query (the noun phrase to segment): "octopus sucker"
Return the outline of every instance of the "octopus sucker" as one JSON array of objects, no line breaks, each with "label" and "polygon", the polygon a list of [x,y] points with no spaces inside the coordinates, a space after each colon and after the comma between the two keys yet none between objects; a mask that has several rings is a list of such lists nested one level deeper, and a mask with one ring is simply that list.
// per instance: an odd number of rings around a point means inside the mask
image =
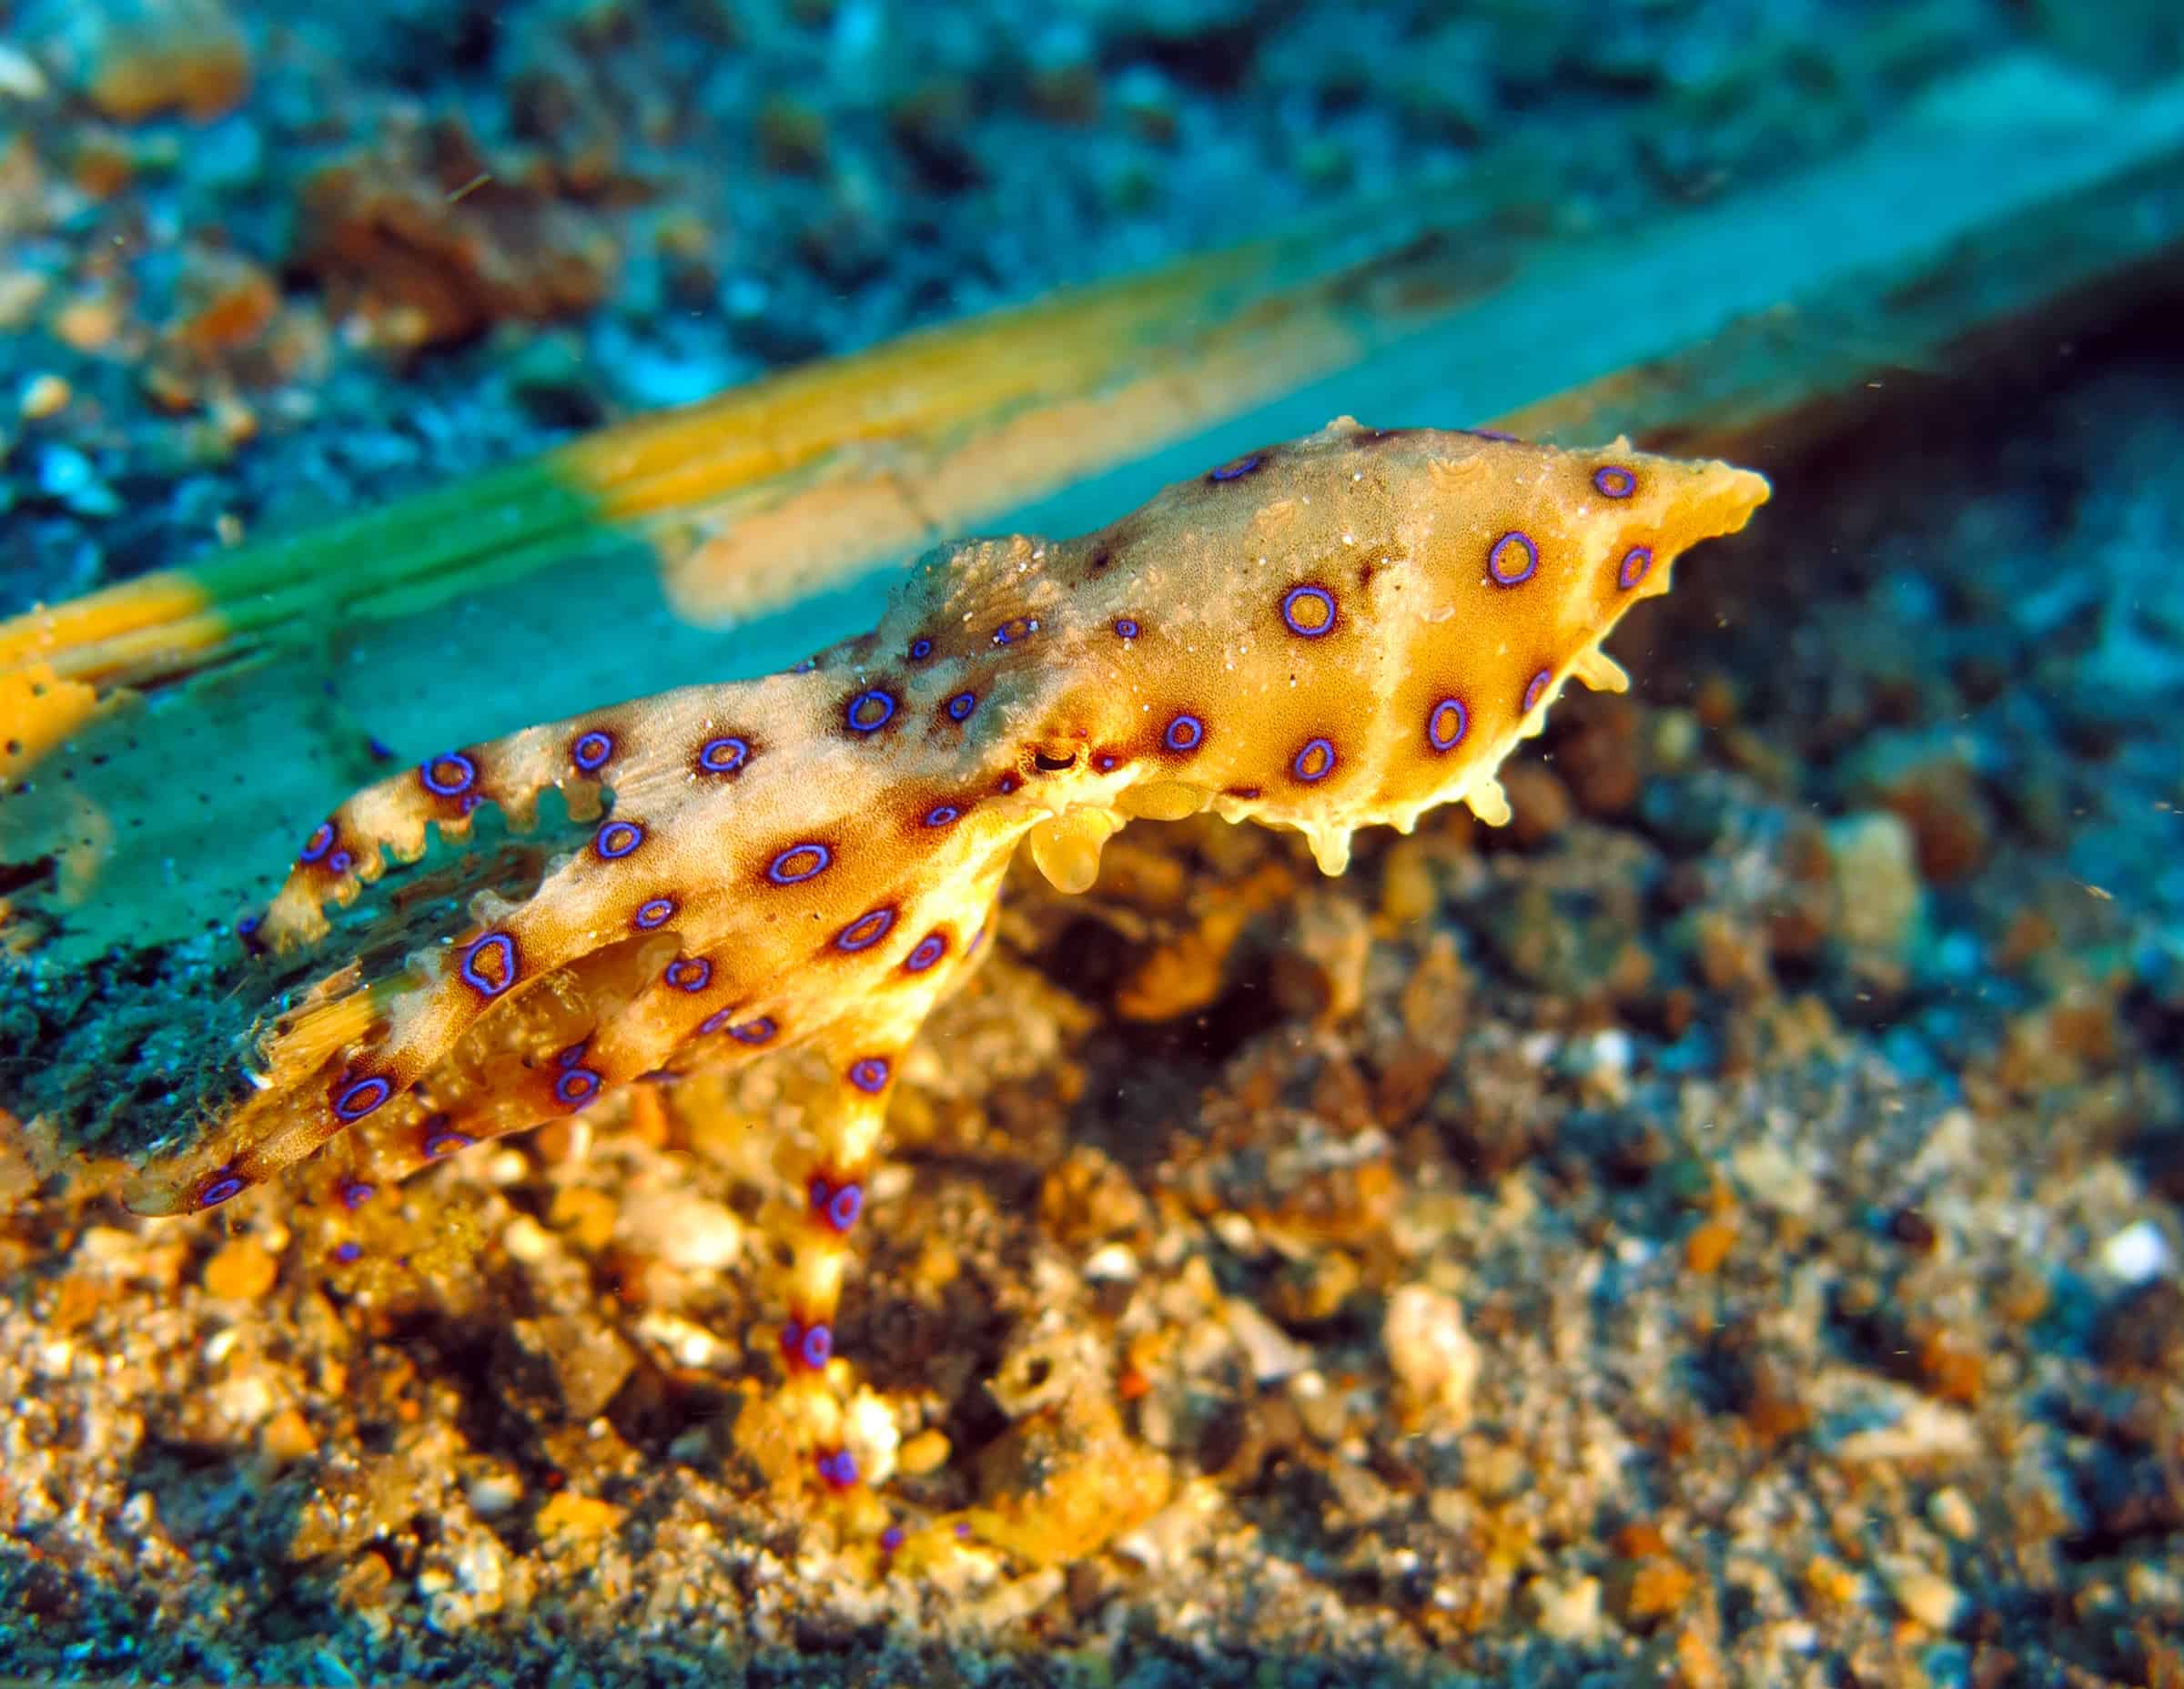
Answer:
[{"label": "octopus sucker", "polygon": [[[1770,491],[1764,477],[1724,463],[1655,457],[1623,441],[1575,451],[1461,430],[1369,430],[1342,417],[1306,440],[1252,451],[1178,484],[1107,528],[1072,540],[972,539],[930,551],[897,583],[875,627],[773,676],[689,687],[427,755],[298,829],[304,844],[252,940],[272,953],[325,946],[323,975],[238,1051],[229,1099],[183,1149],[142,1169],[128,1196],[139,1211],[172,1215],[215,1208],[319,1151],[344,1206],[461,1148],[602,1105],[631,1087],[809,1047],[831,1077],[807,1115],[804,1187],[783,1216],[780,1348],[791,1411],[823,1483],[842,1490],[869,1469],[844,1441],[855,1371],[834,1343],[896,1076],[923,1024],[979,962],[1002,876],[1019,844],[1064,894],[1093,885],[1107,840],[1131,822],[1204,814],[1299,832],[1325,874],[1343,873],[1357,833],[1460,802],[1490,825],[1511,818],[1498,768],[1542,723],[1565,682],[1621,692],[1630,679],[1601,645],[1631,604],[1663,592],[1684,550],[1742,528]],[[579,834],[514,887],[463,857],[442,929],[420,946],[415,926],[440,900],[351,915],[334,946],[324,905],[353,902],[490,805],[521,832],[552,790]]]}]

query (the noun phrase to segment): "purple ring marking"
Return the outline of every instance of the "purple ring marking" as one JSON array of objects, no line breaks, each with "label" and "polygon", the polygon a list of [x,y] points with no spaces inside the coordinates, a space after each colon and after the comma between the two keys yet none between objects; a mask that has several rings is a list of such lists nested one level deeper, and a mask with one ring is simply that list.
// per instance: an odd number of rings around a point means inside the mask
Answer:
[{"label": "purple ring marking", "polygon": [[1314,783],[1326,777],[1336,766],[1337,753],[1330,741],[1323,737],[1317,737],[1309,741],[1298,752],[1292,762],[1290,773],[1300,782]]},{"label": "purple ring marking", "polygon": [[567,1047],[557,1055],[555,1058],[558,1066],[565,1069],[575,1067],[582,1061],[588,1047],[588,1037]]},{"label": "purple ring marking", "polygon": [[875,1095],[885,1088],[891,1076],[891,1065],[885,1057],[868,1057],[860,1059],[851,1065],[846,1075],[853,1086],[867,1094]]},{"label": "purple ring marking", "polygon": [[602,1077],[596,1071],[583,1067],[572,1067],[561,1073],[553,1085],[554,1098],[563,1106],[573,1109],[591,1100],[600,1091]]},{"label": "purple ring marking", "polygon": [[1184,753],[1195,751],[1202,743],[1205,735],[1204,724],[1200,719],[1189,713],[1180,713],[1171,720],[1164,733],[1164,743],[1170,751]]},{"label": "purple ring marking", "polygon": [[1208,480],[1216,484],[1241,479],[1255,472],[1263,466],[1264,454],[1255,452],[1217,467],[1209,472]]},{"label": "purple ring marking", "polygon": [[363,1252],[362,1245],[353,1239],[346,1239],[336,1246],[332,1253],[336,1260],[342,1264],[352,1264],[360,1258]]},{"label": "purple ring marking", "polygon": [[1136,619],[1125,616],[1117,618],[1111,626],[1117,636],[1126,641],[1134,640],[1139,636],[1141,630],[1140,625]]},{"label": "purple ring marking", "polygon": [[914,662],[921,662],[931,655],[934,649],[934,642],[928,637],[921,636],[914,641],[908,648],[907,654],[908,660]]},{"label": "purple ring marking", "polygon": [[845,1234],[853,1229],[861,1214],[864,1196],[861,1185],[847,1182],[834,1192],[825,1206],[824,1219],[830,1229],[839,1234]]},{"label": "purple ring marking", "polygon": [[[505,993],[516,981],[519,970],[517,949],[511,934],[498,930],[480,936],[464,950],[460,970],[462,980],[489,1001]],[[481,969],[479,962],[490,953],[498,956],[498,978]]]},{"label": "purple ring marking", "polygon": [[977,694],[974,692],[966,691],[958,693],[949,699],[946,705],[946,713],[952,720],[960,723],[968,718],[977,704]]},{"label": "purple ring marking", "polygon": [[1537,705],[1552,679],[1551,672],[1543,668],[1535,673],[1528,683],[1523,696],[1522,709],[1524,713],[1528,713]]},{"label": "purple ring marking", "polygon": [[[1291,588],[1281,600],[1281,612],[1284,622],[1292,632],[1306,638],[1320,638],[1331,632],[1336,625],[1337,607],[1333,595],[1322,586],[1308,584]],[[1318,612],[1316,621],[1312,610]]]},{"label": "purple ring marking", "polygon": [[343,1183],[338,1191],[339,1198],[346,1209],[353,1213],[376,1195],[376,1186],[365,1180],[351,1179]]},{"label": "purple ring marking", "polygon": [[602,860],[618,860],[631,855],[643,840],[643,831],[637,824],[624,820],[608,822],[600,828],[595,837],[595,850]]},{"label": "purple ring marking", "polygon": [[716,774],[730,774],[739,772],[749,759],[750,748],[745,739],[733,735],[723,735],[708,741],[699,749],[696,764],[703,772]]},{"label": "purple ring marking", "polygon": [[896,914],[893,906],[882,906],[866,912],[840,931],[834,941],[836,948],[847,952],[858,952],[871,947],[885,936],[895,924]]},{"label": "purple ring marking", "polygon": [[1620,465],[1607,465],[1596,470],[1592,479],[1595,490],[1603,497],[1617,500],[1628,499],[1635,491],[1636,480],[1633,470]]},{"label": "purple ring marking", "polygon": [[957,806],[945,803],[935,806],[923,817],[923,824],[929,827],[935,827],[947,825],[959,819],[962,812]]},{"label": "purple ring marking", "polygon": [[1451,751],[1462,742],[1468,732],[1468,708],[1461,699],[1450,695],[1437,703],[1429,713],[1427,730],[1429,743],[1434,751],[1441,753]]},{"label": "purple ring marking", "polygon": [[581,734],[572,743],[571,753],[572,763],[580,771],[589,774],[598,771],[613,754],[614,742],[612,736],[603,731],[592,730]]},{"label": "purple ring marking", "polygon": [[419,773],[421,783],[428,791],[438,796],[455,797],[468,792],[478,779],[476,765],[470,758],[460,753],[450,752],[431,759],[420,765]]},{"label": "purple ring marking", "polygon": [[824,1322],[815,1321],[807,1326],[793,1317],[783,1328],[780,1340],[784,1358],[792,1367],[813,1370],[822,1370],[834,1352],[831,1329]]},{"label": "purple ring marking", "polygon": [[778,885],[792,885],[810,880],[832,865],[832,852],[823,844],[808,842],[791,846],[780,853],[768,866],[768,878]]},{"label": "purple ring marking", "polygon": [[753,1047],[765,1045],[775,1037],[778,1029],[776,1022],[771,1017],[763,1016],[752,1021],[729,1027],[729,1036],[741,1043]]},{"label": "purple ring marking", "polygon": [[1120,764],[1123,759],[1113,752],[1102,752],[1096,754],[1092,760],[1094,768],[1100,773],[1111,772]]},{"label": "purple ring marking", "polygon": [[345,848],[337,851],[327,859],[326,866],[330,871],[338,875],[346,875],[353,865],[353,858],[351,853]]},{"label": "purple ring marking", "polygon": [[247,1188],[247,1181],[228,1168],[221,1168],[200,1188],[192,1204],[193,1209],[199,1210],[217,1206],[230,1200]]},{"label": "purple ring marking", "polygon": [[1618,586],[1627,592],[1639,584],[1648,574],[1653,560],[1653,554],[1650,547],[1639,544],[1626,552],[1618,569]]},{"label": "purple ring marking", "polygon": [[434,1132],[426,1138],[422,1146],[424,1154],[430,1158],[442,1158],[461,1149],[472,1146],[477,1140],[470,1135],[455,1130],[442,1128]]},{"label": "purple ring marking", "polygon": [[880,1534],[879,1542],[883,1552],[891,1554],[898,1551],[906,1540],[906,1532],[900,1524],[890,1526]]},{"label": "purple ring marking", "polygon": [[894,695],[881,687],[869,688],[852,698],[844,708],[844,723],[853,732],[866,735],[885,727],[896,713],[897,703]]},{"label": "purple ring marking", "polygon": [[677,913],[677,905],[672,897],[661,895],[650,899],[641,905],[632,917],[632,925],[639,930],[648,931],[655,929],[663,925]]},{"label": "purple ring marking", "polygon": [[713,970],[710,959],[683,957],[670,963],[662,974],[663,980],[670,987],[690,994],[701,993],[710,983]]},{"label": "purple ring marking", "polygon": [[727,1026],[734,1011],[732,1007],[713,1011],[696,1028],[698,1036],[709,1036]]},{"label": "purple ring marking", "polygon": [[298,857],[298,862],[307,865],[315,864],[326,855],[334,844],[338,831],[335,823],[330,819],[321,823],[308,838]]},{"label": "purple ring marking", "polygon": [[392,1094],[391,1083],[381,1076],[372,1076],[349,1083],[336,1095],[332,1107],[337,1117],[346,1122],[353,1122],[368,1116],[384,1104]]},{"label": "purple ring marking", "polygon": [[860,1473],[855,1456],[844,1448],[819,1455],[816,1464],[820,1476],[832,1488],[842,1491],[852,1489],[858,1483]]},{"label": "purple ring marking", "polygon": [[946,954],[948,940],[944,932],[934,931],[919,941],[904,963],[905,971],[915,973],[925,971],[936,964]]},{"label": "purple ring marking", "polygon": [[992,642],[996,646],[1006,646],[1019,642],[1040,631],[1040,623],[1036,617],[1015,617],[996,628],[992,636]]},{"label": "purple ring marking", "polygon": [[1011,794],[1020,787],[1021,780],[1013,770],[1003,774],[996,784],[996,792],[1002,795]]},{"label": "purple ring marking", "polygon": [[1505,587],[1516,586],[1531,579],[1537,571],[1539,561],[1538,549],[1529,536],[1519,531],[1511,531],[1499,538],[1490,551],[1487,560],[1488,576],[1495,584]]}]

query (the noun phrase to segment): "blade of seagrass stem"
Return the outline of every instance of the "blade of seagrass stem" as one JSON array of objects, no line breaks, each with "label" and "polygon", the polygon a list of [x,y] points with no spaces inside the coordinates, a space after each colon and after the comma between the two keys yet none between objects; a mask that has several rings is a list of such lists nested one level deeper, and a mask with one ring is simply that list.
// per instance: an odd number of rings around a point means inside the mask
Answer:
[{"label": "blade of seagrass stem", "polygon": [[379,771],[364,748],[375,737],[404,759],[622,696],[774,666],[870,619],[875,568],[938,536],[980,526],[1073,531],[1118,514],[1177,475],[1350,410],[1378,424],[1512,420],[1522,431],[1589,437],[1621,430],[1708,450],[1805,428],[1877,370],[1936,365],[2066,301],[2084,317],[2109,308],[2184,241],[2184,86],[2124,96],[2032,59],[1994,62],[1898,115],[1864,147],[1798,179],[1582,242],[1523,237],[1461,187],[1354,211],[1297,232],[790,372],[692,408],[608,430],[541,459],[204,566],[132,583],[0,626],[0,713],[19,750],[0,755],[0,775],[36,774],[0,801],[0,868],[16,867],[8,936],[56,960],[176,940],[236,918],[274,885],[291,847],[338,797]]}]

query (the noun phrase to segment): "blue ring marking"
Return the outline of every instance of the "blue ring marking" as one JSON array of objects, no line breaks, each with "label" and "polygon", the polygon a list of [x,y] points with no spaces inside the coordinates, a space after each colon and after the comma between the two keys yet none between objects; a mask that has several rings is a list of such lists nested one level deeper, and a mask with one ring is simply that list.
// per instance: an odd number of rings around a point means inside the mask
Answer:
[{"label": "blue ring marking", "polygon": [[331,849],[338,835],[337,824],[329,819],[321,823],[308,838],[297,860],[306,865],[317,864]]},{"label": "blue ring marking", "polygon": [[869,948],[882,940],[894,926],[897,912],[891,906],[882,906],[867,912],[840,930],[834,942],[835,947],[845,952],[859,952]]},{"label": "blue ring marking", "polygon": [[661,895],[650,899],[641,905],[632,917],[632,925],[637,930],[647,931],[655,929],[663,925],[677,913],[677,905],[672,897]]},{"label": "blue ring marking", "polygon": [[934,642],[928,637],[921,636],[914,641],[908,648],[907,653],[908,661],[920,662],[931,655],[934,648]]},{"label": "blue ring marking", "polygon": [[1002,795],[1011,794],[1017,790],[1022,783],[1018,775],[1012,770],[1002,774],[996,784],[996,791]]},{"label": "blue ring marking", "polygon": [[369,1181],[351,1179],[343,1183],[338,1191],[339,1198],[346,1209],[353,1213],[376,1195],[377,1187]]},{"label": "blue ring marking", "polygon": [[709,1036],[727,1026],[734,1012],[733,1008],[723,1008],[715,1011],[707,1016],[695,1029],[699,1036]]},{"label": "blue ring marking", "polygon": [[961,817],[962,811],[957,806],[944,803],[930,809],[923,818],[923,824],[928,827],[947,826]]},{"label": "blue ring marking", "polygon": [[247,1181],[224,1167],[202,1185],[191,1205],[194,1209],[200,1210],[218,1206],[231,1199],[247,1188]]},{"label": "blue ring marking", "polygon": [[1040,628],[1039,620],[1032,617],[1015,617],[996,629],[991,638],[994,645],[1003,647],[1010,645],[1036,633]]},{"label": "blue ring marking", "polygon": [[919,941],[904,963],[905,971],[915,973],[925,971],[936,964],[946,954],[948,940],[944,932],[934,931]]},{"label": "blue ring marking", "polygon": [[[420,782],[428,791],[438,796],[455,797],[468,792],[477,780],[477,768],[471,759],[458,752],[449,752],[421,764],[419,769]],[[446,769],[453,772],[442,776]]]},{"label": "blue ring marking", "polygon": [[1141,630],[1140,625],[1136,619],[1125,616],[1117,618],[1111,626],[1117,636],[1126,641],[1134,640],[1139,636]]},{"label": "blue ring marking", "polygon": [[[851,732],[864,734],[874,733],[884,727],[892,720],[897,710],[897,700],[883,688],[872,687],[857,694],[850,700],[844,710],[844,723]],[[859,719],[868,713],[867,705],[876,707],[880,713],[875,719]]]},{"label": "blue ring marking", "polygon": [[[774,884],[785,886],[806,882],[827,869],[833,863],[833,852],[825,845],[814,841],[794,844],[779,853],[768,866],[767,876]],[[810,866],[794,870],[788,865],[803,855],[811,856]]]},{"label": "blue ring marking", "polygon": [[[1337,754],[1331,742],[1322,736],[1309,740],[1293,759],[1290,772],[1295,778],[1307,784],[1317,782],[1330,774],[1336,765]],[[1308,767],[1308,762],[1314,757],[1316,752],[1321,761],[1316,770]]]},{"label": "blue ring marking", "polygon": [[837,1490],[849,1490],[859,1482],[860,1472],[854,1454],[845,1449],[838,1449],[830,1453],[821,1454],[817,1459],[816,1467],[820,1476],[831,1487]]},{"label": "blue ring marking", "polygon": [[601,1088],[602,1077],[593,1070],[582,1067],[574,1067],[562,1072],[554,1082],[553,1094],[556,1101],[571,1109],[578,1107],[596,1096]]},{"label": "blue ring marking", "polygon": [[1427,736],[1430,744],[1435,752],[1446,753],[1457,747],[1466,736],[1469,723],[1468,708],[1461,699],[1451,695],[1440,700],[1428,713]]},{"label": "blue ring marking", "polygon": [[1164,743],[1168,750],[1180,753],[1195,751],[1203,742],[1205,731],[1201,719],[1188,713],[1180,713],[1168,723],[1164,735]]},{"label": "blue ring marking", "polygon": [[[462,980],[489,1001],[506,992],[516,981],[519,969],[517,948],[512,936],[505,931],[495,931],[480,936],[464,950],[460,970]],[[478,967],[479,959],[490,950],[500,957],[498,982]]]},{"label": "blue ring marking", "polygon": [[730,1027],[728,1035],[740,1043],[753,1047],[766,1044],[775,1037],[778,1030],[776,1022],[771,1017],[762,1016],[754,1020]]},{"label": "blue ring marking", "polygon": [[[1337,604],[1332,593],[1319,585],[1307,584],[1292,587],[1281,600],[1281,614],[1286,624],[1292,632],[1306,638],[1320,638],[1331,632],[1337,622]],[[1324,619],[1315,625],[1299,621],[1296,609],[1301,600],[1317,603],[1324,612]]]},{"label": "blue ring marking", "polygon": [[836,1186],[824,1173],[814,1173],[807,1183],[807,1204],[809,1212],[824,1222],[834,1231],[844,1234],[851,1230],[861,1215],[864,1194],[861,1185],[854,1180],[844,1180]]},{"label": "blue ring marking", "polygon": [[472,1136],[455,1130],[443,1128],[434,1132],[425,1139],[422,1148],[427,1158],[436,1159],[444,1158],[476,1143],[477,1139]]},{"label": "blue ring marking", "polygon": [[588,1048],[588,1037],[567,1047],[555,1057],[558,1066],[565,1069],[576,1067],[582,1061]]},{"label": "blue ring marking", "polygon": [[1618,569],[1618,586],[1627,592],[1639,584],[1648,574],[1653,560],[1653,549],[1643,544],[1632,548],[1624,556]]},{"label": "blue ring marking", "polygon": [[346,1239],[336,1246],[332,1253],[336,1260],[342,1264],[352,1264],[360,1258],[363,1252],[362,1245],[353,1239]]},{"label": "blue ring marking", "polygon": [[461,814],[467,816],[485,802],[484,794],[474,791],[464,794],[460,799],[459,806]]},{"label": "blue ring marking", "polygon": [[1603,497],[1617,500],[1628,499],[1635,491],[1636,480],[1632,470],[1622,465],[1607,465],[1596,470],[1592,479],[1594,489]]},{"label": "blue ring marking", "polygon": [[350,1083],[337,1094],[332,1105],[335,1115],[345,1122],[352,1123],[368,1116],[384,1104],[392,1094],[391,1083],[381,1076],[372,1076]]},{"label": "blue ring marking", "polygon": [[1113,752],[1102,752],[1096,754],[1092,760],[1094,768],[1100,773],[1111,772],[1121,764],[1123,759]]},{"label": "blue ring marking", "polygon": [[[1538,549],[1530,537],[1520,531],[1512,530],[1502,535],[1489,551],[1486,566],[1489,579],[1502,587],[1513,587],[1530,580],[1536,571],[1539,564]],[[1523,556],[1522,568],[1512,571],[1505,561],[1505,555],[1512,547]]]},{"label": "blue ring marking", "polygon": [[1552,678],[1551,672],[1543,668],[1535,673],[1528,683],[1522,700],[1522,713],[1529,713],[1538,703]]},{"label": "blue ring marking", "polygon": [[833,1354],[833,1334],[827,1323],[815,1321],[808,1327],[802,1328],[797,1345],[797,1356],[804,1366],[813,1370],[822,1370]]},{"label": "blue ring marking", "polygon": [[1217,483],[1225,482],[1243,478],[1256,471],[1264,464],[1264,453],[1255,452],[1219,466],[1209,472],[1208,480]]},{"label": "blue ring marking", "polygon": [[731,774],[738,772],[745,765],[750,754],[750,748],[745,739],[733,735],[723,735],[708,741],[699,749],[696,764],[703,772],[716,774]]},{"label": "blue ring marking", "polygon": [[600,730],[591,730],[580,735],[573,743],[571,752],[571,761],[580,771],[587,774],[597,772],[614,753],[614,741],[611,734]]},{"label": "blue ring marking", "polygon": [[853,1086],[869,1095],[875,1095],[885,1088],[891,1076],[891,1065],[886,1058],[879,1057],[865,1057],[852,1064],[847,1072],[847,1077]]},{"label": "blue ring marking", "polygon": [[662,974],[663,982],[671,987],[690,994],[701,993],[711,982],[712,965],[709,959],[682,957],[670,963]]},{"label": "blue ring marking", "polygon": [[337,851],[327,859],[326,865],[329,870],[338,875],[346,875],[353,865],[353,857],[349,851],[345,848]]},{"label": "blue ring marking", "polygon": [[949,699],[945,707],[946,713],[952,720],[959,723],[966,720],[976,708],[978,695],[974,692],[966,691],[958,693]]},{"label": "blue ring marking", "polygon": [[643,840],[643,829],[636,824],[626,820],[607,821],[595,834],[594,848],[602,860],[618,860],[631,855]]}]

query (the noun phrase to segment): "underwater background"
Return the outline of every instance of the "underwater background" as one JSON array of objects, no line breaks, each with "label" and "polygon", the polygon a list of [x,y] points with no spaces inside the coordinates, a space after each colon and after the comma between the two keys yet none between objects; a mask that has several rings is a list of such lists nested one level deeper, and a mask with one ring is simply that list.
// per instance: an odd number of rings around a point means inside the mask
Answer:
[{"label": "underwater background", "polygon": [[[1116,1],[1006,6],[828,0],[285,6],[223,0],[0,0],[0,1673],[66,1682],[2184,1684],[2184,27],[2171,5]],[[354,788],[450,746],[680,683],[765,673],[870,624],[906,558],[962,532],[1074,533],[1118,519],[1164,484],[1343,415],[1726,458],[1766,471],[1774,500],[1612,639],[1634,690],[1569,698],[1505,766],[1510,826],[1440,810],[1324,878],[1295,837],[1200,818],[1132,828],[1080,896],[1017,866],[986,963],[905,1060],[840,1337],[895,1418],[895,1472],[849,1509],[768,1439],[770,1203],[809,1078],[790,1061],[737,1075],[699,1107],[624,1100],[421,1175],[362,1229],[275,1185],[197,1219],[144,1219],[120,1201],[126,1164],[187,1138],[290,986],[247,937],[315,823]],[[399,928],[394,881],[339,919],[319,969]]]}]

